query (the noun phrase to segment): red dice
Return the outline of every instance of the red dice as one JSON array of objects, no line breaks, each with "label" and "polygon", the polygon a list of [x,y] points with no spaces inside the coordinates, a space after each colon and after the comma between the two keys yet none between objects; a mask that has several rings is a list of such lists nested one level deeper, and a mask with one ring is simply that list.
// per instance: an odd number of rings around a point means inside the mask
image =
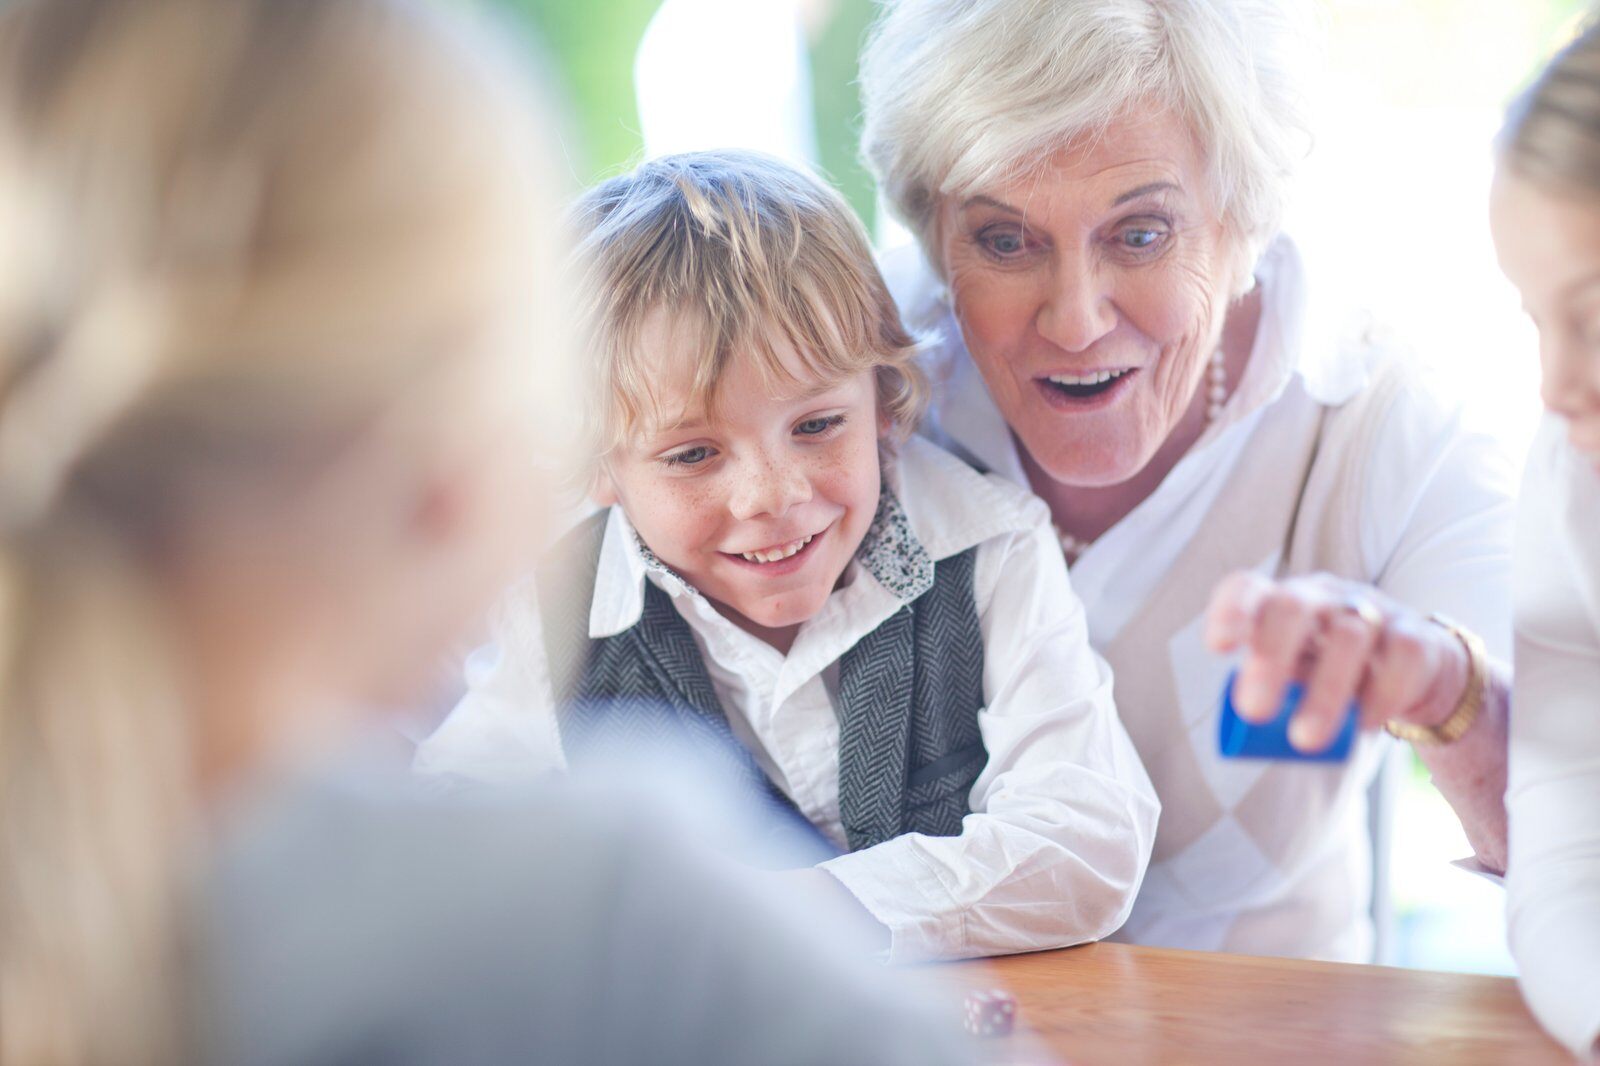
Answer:
[{"label": "red dice", "polygon": [[1008,1035],[1012,1032],[1017,1006],[1015,998],[1006,991],[999,989],[969,991],[965,998],[965,1027],[969,1033],[982,1037],[996,1037]]}]

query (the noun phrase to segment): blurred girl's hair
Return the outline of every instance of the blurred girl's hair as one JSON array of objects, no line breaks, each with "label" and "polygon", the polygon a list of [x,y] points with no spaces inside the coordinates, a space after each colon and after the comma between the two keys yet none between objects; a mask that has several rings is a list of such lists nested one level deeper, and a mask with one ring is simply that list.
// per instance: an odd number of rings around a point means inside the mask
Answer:
[{"label": "blurred girl's hair", "polygon": [[[193,1055],[181,904],[196,803],[189,759],[190,714],[158,588],[163,548],[211,490],[314,462],[408,393],[431,364],[468,351],[505,377],[495,396],[530,397],[533,369],[507,326],[542,308],[537,241],[550,239],[541,129],[512,56],[457,18],[402,0],[15,0],[0,10],[0,362],[0,1063],[171,1063]],[[439,409],[439,422],[482,413]]]},{"label": "blurred girl's hair", "polygon": [[1582,192],[1600,193],[1600,22],[1591,20],[1586,29],[1547,65],[1532,84],[1512,104],[1498,142],[1502,158],[1517,172],[1540,183]]}]

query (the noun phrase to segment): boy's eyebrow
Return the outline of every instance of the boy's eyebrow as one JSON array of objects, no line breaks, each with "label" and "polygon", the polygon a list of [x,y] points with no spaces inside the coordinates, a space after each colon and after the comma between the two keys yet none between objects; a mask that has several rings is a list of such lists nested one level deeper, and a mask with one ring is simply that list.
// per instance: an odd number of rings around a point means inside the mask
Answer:
[{"label": "boy's eyebrow", "polygon": [[844,383],[840,381],[830,381],[828,382],[821,382],[796,396],[795,402],[803,402],[812,400],[843,387]]},{"label": "boy's eyebrow", "polygon": [[[643,437],[648,440],[668,434],[677,435],[685,432],[702,430],[710,427],[710,419],[706,412],[698,409],[691,412],[673,417],[660,417],[648,423],[644,428]],[[840,381],[818,382],[804,391],[796,394],[791,402],[796,403],[808,402],[842,387],[844,383]]]},{"label": "boy's eyebrow", "polygon": [[695,417],[657,420],[646,427],[646,438],[653,438],[669,434],[676,434],[686,431],[703,429],[708,425],[707,420],[698,413]]}]

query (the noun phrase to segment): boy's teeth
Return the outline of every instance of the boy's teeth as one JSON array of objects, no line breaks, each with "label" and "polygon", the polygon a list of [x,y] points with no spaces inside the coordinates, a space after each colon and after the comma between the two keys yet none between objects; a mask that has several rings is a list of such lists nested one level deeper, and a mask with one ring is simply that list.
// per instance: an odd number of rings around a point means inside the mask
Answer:
[{"label": "boy's teeth", "polygon": [[1086,386],[1100,384],[1113,380],[1128,372],[1129,367],[1124,369],[1094,372],[1083,375],[1072,375],[1068,374],[1050,375],[1047,379],[1056,384],[1072,386]]},{"label": "boy's teeth", "polygon": [[748,561],[759,563],[767,563],[779,561],[792,556],[812,541],[815,533],[777,548],[761,552],[746,552],[740,554]]}]

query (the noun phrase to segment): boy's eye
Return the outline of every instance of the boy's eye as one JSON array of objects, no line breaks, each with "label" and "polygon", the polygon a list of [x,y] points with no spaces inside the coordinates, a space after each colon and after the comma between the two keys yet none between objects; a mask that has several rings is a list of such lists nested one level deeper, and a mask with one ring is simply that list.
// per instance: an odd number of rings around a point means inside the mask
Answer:
[{"label": "boy's eye", "polygon": [[820,417],[807,419],[799,423],[795,428],[797,433],[806,436],[815,436],[822,435],[845,421],[845,416],[841,414],[825,417]]},{"label": "boy's eye", "polygon": [[690,467],[700,465],[710,458],[712,453],[710,448],[706,446],[696,446],[664,457],[663,462],[670,467],[675,466]]}]

